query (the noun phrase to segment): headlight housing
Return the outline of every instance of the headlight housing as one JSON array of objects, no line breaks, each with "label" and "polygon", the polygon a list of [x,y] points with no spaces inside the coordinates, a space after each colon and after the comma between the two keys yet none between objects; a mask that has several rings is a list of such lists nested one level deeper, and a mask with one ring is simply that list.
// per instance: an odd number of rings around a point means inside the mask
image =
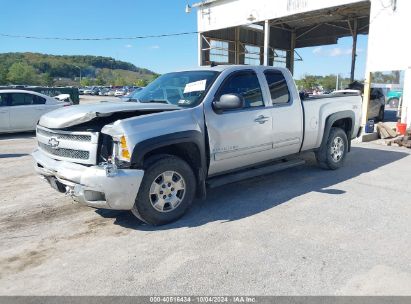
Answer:
[{"label": "headlight housing", "polygon": [[124,162],[130,162],[131,158],[131,154],[129,149],[128,147],[127,140],[126,136],[122,135],[119,138],[113,137],[113,150],[112,157],[114,161],[118,160]]}]

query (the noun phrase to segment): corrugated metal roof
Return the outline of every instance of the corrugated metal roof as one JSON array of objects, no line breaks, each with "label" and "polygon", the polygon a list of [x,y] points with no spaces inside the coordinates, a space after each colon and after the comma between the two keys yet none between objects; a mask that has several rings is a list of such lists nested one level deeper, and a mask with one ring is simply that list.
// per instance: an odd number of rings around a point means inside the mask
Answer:
[{"label": "corrugated metal roof", "polygon": [[192,7],[200,7],[200,6],[212,3],[219,1],[221,0],[203,0],[205,1],[198,2],[193,4]]}]

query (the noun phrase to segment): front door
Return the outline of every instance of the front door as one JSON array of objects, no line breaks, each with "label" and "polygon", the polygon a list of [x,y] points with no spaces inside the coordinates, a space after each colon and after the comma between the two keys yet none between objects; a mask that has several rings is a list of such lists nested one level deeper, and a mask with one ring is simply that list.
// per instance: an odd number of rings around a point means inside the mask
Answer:
[{"label": "front door", "polygon": [[213,100],[218,100],[221,95],[228,94],[237,94],[242,96],[246,102],[242,109],[228,110],[218,113],[212,110],[208,111],[206,117],[206,124],[208,132],[210,148],[210,158],[209,175],[213,175],[235,169],[272,158],[272,118],[270,108],[265,104],[259,80],[256,74],[253,70],[232,73],[223,83],[216,94]]}]

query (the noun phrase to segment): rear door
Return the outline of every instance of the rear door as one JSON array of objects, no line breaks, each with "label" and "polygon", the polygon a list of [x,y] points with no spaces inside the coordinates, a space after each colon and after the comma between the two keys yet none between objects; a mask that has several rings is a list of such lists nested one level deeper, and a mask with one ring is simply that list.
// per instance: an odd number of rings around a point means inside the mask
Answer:
[{"label": "rear door", "polygon": [[281,70],[268,69],[263,72],[267,83],[272,103],[271,113],[273,124],[272,138],[273,144],[273,158],[281,157],[299,152],[303,138],[303,112],[300,100],[296,98],[295,101],[289,89],[290,85],[294,86],[294,82],[288,84],[285,77]]},{"label": "rear door", "polygon": [[210,149],[210,161],[209,174],[211,175],[235,169],[266,160],[271,158],[272,148],[272,123],[271,110],[264,100],[260,80],[254,70],[245,70],[231,73],[221,85],[214,97],[214,100],[218,100],[222,94],[239,94],[244,98],[245,102],[244,108],[219,112],[209,109],[206,114],[206,122],[208,133]]},{"label": "rear door", "polygon": [[4,94],[0,94],[0,132],[6,132],[10,130],[9,113],[9,108],[10,108],[7,103],[7,100],[8,94],[2,93]]},{"label": "rear door", "polygon": [[45,104],[41,104],[43,101],[41,100],[37,100],[37,95],[26,93],[10,93],[10,129],[14,131],[24,131],[35,130],[37,123],[41,116],[45,111]]}]

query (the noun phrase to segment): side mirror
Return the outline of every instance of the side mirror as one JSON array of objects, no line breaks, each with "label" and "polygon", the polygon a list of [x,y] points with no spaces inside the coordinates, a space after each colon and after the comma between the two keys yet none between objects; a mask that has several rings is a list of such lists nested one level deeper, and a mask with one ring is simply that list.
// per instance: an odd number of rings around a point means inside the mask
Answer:
[{"label": "side mirror", "polygon": [[242,96],[235,94],[225,94],[221,96],[219,100],[213,102],[213,108],[218,111],[225,110],[229,110],[243,108],[245,103],[244,99]]}]

